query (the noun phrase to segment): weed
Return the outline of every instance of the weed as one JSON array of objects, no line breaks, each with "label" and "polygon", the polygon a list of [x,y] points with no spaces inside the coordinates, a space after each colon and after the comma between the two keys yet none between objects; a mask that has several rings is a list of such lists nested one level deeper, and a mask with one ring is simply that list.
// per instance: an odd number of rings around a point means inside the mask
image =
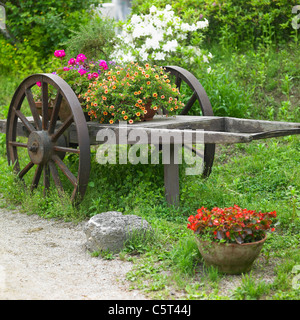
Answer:
[{"label": "weed", "polygon": [[232,294],[235,299],[240,300],[256,300],[269,293],[270,289],[270,285],[269,285],[263,281],[259,281],[257,282],[254,278],[252,273],[248,274],[246,274],[242,276],[242,282],[241,286],[237,287]]}]

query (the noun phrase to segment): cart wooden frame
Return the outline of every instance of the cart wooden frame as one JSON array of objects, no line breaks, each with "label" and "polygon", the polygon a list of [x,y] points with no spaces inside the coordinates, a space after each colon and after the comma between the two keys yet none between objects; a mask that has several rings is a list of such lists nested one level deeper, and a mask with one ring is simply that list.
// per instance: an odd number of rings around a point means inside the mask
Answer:
[{"label": "cart wooden frame", "polygon": [[[117,145],[120,141],[120,130],[122,130],[122,138],[124,138],[124,128],[116,124],[108,125],[87,121],[78,98],[69,85],[59,76],[52,74],[34,74],[25,79],[18,87],[12,99],[6,120],[0,120],[0,132],[6,133],[7,158],[10,165],[14,165],[14,169],[20,179],[34,169],[34,173],[31,183],[31,189],[35,189],[41,184],[45,190],[49,189],[51,177],[57,189],[63,192],[65,188],[60,178],[61,173],[67,177],[71,192],[70,199],[78,204],[83,198],[87,189],[90,173],[90,147],[100,143],[97,138],[97,133],[101,130],[110,129],[115,133]],[[189,144],[204,143],[203,158],[204,165],[202,177],[206,177],[210,175],[213,164],[216,144],[248,143],[255,140],[296,134],[300,134],[300,123],[268,121],[214,116],[211,104],[203,87],[193,74],[186,70],[175,66],[168,66],[167,70],[174,78],[176,85],[180,89],[183,82],[191,88],[192,94],[179,116],[169,117],[163,114],[155,116],[153,121],[141,122],[126,126],[125,136],[128,144],[134,144],[138,141],[130,141],[129,137],[131,131],[143,130],[147,136],[145,143],[151,144],[152,133],[170,134],[174,132],[189,133]],[[170,162],[164,165],[164,177],[166,198],[169,204],[179,205],[179,164],[174,161],[176,157],[175,153],[174,142],[170,141]],[[41,82],[42,94],[42,113],[39,115],[33,96],[32,88],[37,82]],[[74,154],[77,158],[77,165],[75,171],[67,166],[64,160],[67,154]],[[56,88],[57,92],[52,113],[49,113],[49,86]],[[20,148],[27,149],[29,160],[25,165],[20,166],[18,151]],[[187,115],[197,100],[199,102],[202,112],[202,116],[193,116]],[[60,118],[61,106],[64,99],[70,111],[70,115],[62,121]],[[31,116],[25,116],[22,109],[25,101],[29,104]],[[203,129],[203,134],[200,142],[195,132]],[[20,142],[20,137],[26,137],[25,141]],[[180,144],[177,140],[176,144]]]}]

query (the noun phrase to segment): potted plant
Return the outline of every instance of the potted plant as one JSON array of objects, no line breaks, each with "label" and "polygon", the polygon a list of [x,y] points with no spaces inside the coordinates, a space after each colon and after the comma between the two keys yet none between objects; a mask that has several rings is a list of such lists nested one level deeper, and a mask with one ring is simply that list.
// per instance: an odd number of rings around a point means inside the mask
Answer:
[{"label": "potted plant", "polygon": [[132,62],[122,66],[117,65],[111,67],[110,70],[103,73],[89,85],[89,89],[82,96],[85,101],[85,109],[93,120],[102,123],[108,123],[112,124],[121,121],[126,121],[130,124],[136,121],[151,120],[158,109],[162,108],[169,114],[175,114],[177,110],[181,109],[184,105],[179,99],[180,94],[178,89],[175,84],[170,84],[169,74],[165,71],[163,67],[153,66],[146,64],[142,66],[137,63]]},{"label": "potted plant", "polygon": [[266,232],[275,230],[271,225],[276,215],[276,211],[263,213],[252,210],[243,209],[236,205],[232,207],[226,208],[213,208],[211,211],[203,207],[197,210],[197,214],[189,217],[187,227],[194,232],[199,250],[206,264],[217,267],[219,271],[230,274],[238,274],[250,271],[253,263],[258,256],[267,237]]},{"label": "potted plant", "polygon": [[[53,73],[58,75],[68,83],[75,93],[79,99],[83,107],[85,102],[81,97],[81,93],[86,91],[93,80],[97,79],[102,72],[106,71],[113,62],[108,63],[104,60],[91,61],[87,61],[87,57],[83,54],[78,54],[77,57],[69,59],[70,60],[66,61],[66,55],[64,50],[57,50],[54,52],[54,56],[59,59],[59,62],[53,61],[57,66]],[[39,113],[41,114],[41,83],[37,82],[34,88],[34,96]],[[49,86],[49,114],[51,115],[52,110],[54,101],[57,93],[54,87]],[[63,99],[59,115],[61,119],[67,118],[70,112],[70,111],[65,101]]]}]

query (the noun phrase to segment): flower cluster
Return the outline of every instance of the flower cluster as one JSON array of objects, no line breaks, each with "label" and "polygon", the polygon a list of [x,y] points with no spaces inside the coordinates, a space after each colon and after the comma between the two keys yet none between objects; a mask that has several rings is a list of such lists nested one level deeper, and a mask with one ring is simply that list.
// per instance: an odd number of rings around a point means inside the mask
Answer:
[{"label": "flower cluster", "polygon": [[197,210],[197,214],[194,216],[192,215],[188,218],[189,224],[186,226],[200,236],[205,237],[213,241],[220,241],[239,244],[258,241],[263,238],[267,230],[274,231],[275,229],[271,227],[272,219],[276,217],[276,211],[263,213],[251,210],[243,209],[236,205],[232,207],[226,208],[213,208],[211,211],[203,207]]},{"label": "flower cluster", "polygon": [[54,56],[60,58],[66,57],[64,56],[66,55],[64,50],[57,50],[54,52]]},{"label": "flower cluster", "polygon": [[[61,66],[53,73],[58,75],[66,81],[71,87],[78,96],[80,93],[84,92],[88,89],[90,82],[98,78],[104,71],[108,70],[109,66],[115,63],[111,62],[107,63],[105,60],[91,61],[87,61],[87,57],[83,54],[78,54],[76,58],[72,58],[68,60],[68,62],[63,65],[64,61],[62,60]],[[64,50],[57,50],[56,53]],[[55,54],[56,57],[61,57],[57,54]],[[61,55],[62,58],[66,55]]]},{"label": "flower cluster", "polygon": [[102,123],[115,123],[119,121],[126,121],[130,124],[134,122],[143,120],[146,114],[163,107],[170,114],[174,113],[178,110],[183,108],[183,103],[177,99],[180,95],[179,91],[175,85],[171,85],[169,75],[162,67],[152,66],[148,64],[142,66],[137,63],[132,62],[123,66],[115,66],[103,74],[89,85],[89,88],[83,96],[86,102],[86,110],[92,119]]},{"label": "flower cluster", "polygon": [[193,32],[197,33],[199,39],[199,30],[208,27],[208,20],[199,21],[193,24],[184,23],[181,18],[175,15],[170,5],[167,5],[164,10],[158,10],[154,5],[150,9],[150,13],[146,15],[138,15],[134,14],[124,25],[121,34],[118,36],[121,41],[121,45],[117,46],[115,51],[112,55],[117,62],[129,62],[133,60],[142,61],[157,62],[166,60],[170,57],[184,51],[185,58],[195,59],[194,57],[202,58],[202,62],[208,62],[212,54],[206,55],[199,49],[199,46],[188,46],[188,53],[185,47],[190,44],[187,40]]},{"label": "flower cluster", "polygon": [[[66,61],[66,55],[64,50],[57,50],[54,52],[54,56],[59,59],[56,70],[52,73],[58,75],[66,81],[70,86],[78,97],[80,97],[80,94],[87,91],[89,87],[89,84],[100,76],[100,74],[108,70],[110,66],[115,64],[112,61],[107,63],[105,60],[91,61],[87,61],[87,57],[83,54],[78,54],[76,58],[72,58]],[[33,94],[36,101],[41,100],[41,82],[36,82],[37,87],[34,87]],[[57,93],[54,87],[49,86],[49,99],[50,105],[54,100]],[[80,99],[81,105],[83,106],[83,101],[84,100]],[[54,65],[56,65],[56,61],[54,61]]]}]

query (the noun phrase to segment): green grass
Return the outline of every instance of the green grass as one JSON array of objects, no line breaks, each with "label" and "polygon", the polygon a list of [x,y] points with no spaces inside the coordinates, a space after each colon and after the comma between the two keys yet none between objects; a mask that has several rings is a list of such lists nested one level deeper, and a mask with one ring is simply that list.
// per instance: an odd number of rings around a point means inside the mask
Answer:
[{"label": "green grass", "polygon": [[[32,194],[17,181],[5,158],[5,136],[0,134],[0,194],[0,205],[11,208],[18,205],[18,209],[28,214],[37,214],[45,218],[52,218],[74,220],[85,220],[98,213],[113,210],[121,211],[125,214],[136,214],[147,220],[153,227],[155,233],[144,242],[137,238],[132,239],[118,257],[108,253],[94,253],[99,258],[128,260],[133,262],[133,269],[126,276],[132,287],[143,291],[153,299],[271,299],[280,300],[300,298],[300,291],[293,288],[292,283],[294,277],[293,268],[300,264],[299,244],[300,238],[300,136],[294,136],[265,140],[244,144],[217,146],[216,157],[211,176],[204,181],[197,176],[185,176],[185,165],[180,166],[180,208],[168,207],[164,197],[163,165],[100,165],[95,161],[96,149],[92,151],[92,174],[90,178],[88,192],[79,207],[73,207],[67,197],[61,199],[54,188],[46,198],[40,188]],[[202,83],[208,93],[216,112],[249,118],[300,122],[299,115],[299,50],[291,45],[279,49],[270,48],[264,53],[262,49],[240,53],[223,54],[218,47],[211,48],[214,56],[213,73],[202,78]],[[269,235],[259,258],[255,263],[251,274],[233,277],[220,274],[217,270],[205,266],[197,248],[192,234],[186,227],[188,216],[195,213],[199,207],[230,206],[234,204],[253,210],[271,211],[276,210],[278,214],[275,233]],[[11,77],[0,76],[0,116],[5,117],[17,80]],[[76,161],[71,157],[67,160],[75,165]]]}]

